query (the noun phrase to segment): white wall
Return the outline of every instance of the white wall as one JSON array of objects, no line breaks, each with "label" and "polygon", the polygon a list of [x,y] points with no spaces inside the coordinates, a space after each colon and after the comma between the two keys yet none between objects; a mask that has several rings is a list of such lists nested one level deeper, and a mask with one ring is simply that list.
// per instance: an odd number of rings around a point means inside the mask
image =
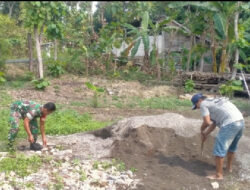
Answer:
[{"label": "white wall", "polygon": [[[164,50],[164,37],[162,35],[158,35],[156,38],[156,43],[158,51],[158,53],[162,53]],[[125,42],[123,42],[121,47],[120,48],[116,48],[114,47],[112,51],[118,58],[123,50],[124,51],[128,46]],[[135,56],[136,57],[143,57],[144,55],[144,46],[142,40],[141,41],[141,42],[139,46],[138,50]],[[149,52],[152,50],[154,37],[153,36],[149,36],[150,47]],[[131,56],[131,52],[130,50],[129,56]]]}]

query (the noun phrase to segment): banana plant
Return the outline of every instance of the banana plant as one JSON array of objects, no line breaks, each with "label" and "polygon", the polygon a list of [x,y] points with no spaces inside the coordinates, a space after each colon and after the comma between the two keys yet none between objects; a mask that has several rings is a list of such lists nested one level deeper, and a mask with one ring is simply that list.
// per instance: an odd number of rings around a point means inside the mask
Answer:
[{"label": "banana plant", "polygon": [[[219,45],[221,46],[222,52],[220,63],[220,73],[224,73],[226,68],[228,65],[227,48],[229,43],[232,38],[230,39],[232,32],[232,18],[234,14],[237,9],[236,2],[228,2],[230,1],[224,2],[217,1],[215,2],[184,2],[180,3],[178,2],[170,4],[173,8],[190,5],[188,6],[194,6],[201,9],[205,11],[207,11],[209,18],[210,22],[207,22],[214,27],[214,29],[216,36],[211,36],[212,40],[211,47],[212,45],[212,53],[216,55],[216,51],[213,47],[215,46],[215,40],[219,41]],[[212,62],[216,61],[214,58]],[[212,23],[214,24],[211,24],[211,18],[212,19]],[[215,58],[215,55],[212,56]],[[214,65],[214,69],[215,71],[215,67]],[[194,20],[191,21],[194,22]]]},{"label": "banana plant", "polygon": [[161,79],[161,68],[160,62],[158,56],[157,38],[157,35],[159,35],[161,31],[165,31],[175,29],[177,29],[172,27],[174,26],[166,26],[166,24],[170,23],[173,18],[174,17],[169,17],[160,22],[156,22],[154,25],[151,19],[149,19],[149,26],[151,27],[151,31],[150,32],[153,36],[154,40],[153,41],[153,45],[152,49],[150,53],[150,62],[152,66],[156,65],[157,71],[157,78],[159,82]]},{"label": "banana plant", "polygon": [[96,107],[94,108],[98,107],[98,98],[100,95],[100,94],[105,92],[106,91],[102,88],[96,86],[89,82],[86,82],[85,84],[87,87],[88,88],[94,92],[94,94],[92,102],[93,107]]},{"label": "banana plant", "polygon": [[[143,15],[141,24],[140,28],[137,28],[129,24],[125,23],[124,26],[125,28],[129,30],[130,31],[126,34],[129,35],[133,35],[133,39],[132,43],[134,43],[133,49],[131,51],[131,57],[133,58],[136,54],[139,48],[141,41],[143,42],[144,48],[144,66],[147,67],[149,66],[149,32],[148,28],[149,22],[149,14],[146,10]],[[130,45],[129,46],[130,48]]]}]

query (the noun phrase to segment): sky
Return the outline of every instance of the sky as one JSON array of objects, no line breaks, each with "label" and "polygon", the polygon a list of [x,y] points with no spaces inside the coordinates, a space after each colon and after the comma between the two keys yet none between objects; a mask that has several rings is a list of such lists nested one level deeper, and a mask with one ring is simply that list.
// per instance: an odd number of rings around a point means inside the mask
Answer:
[{"label": "sky", "polygon": [[97,9],[96,6],[98,2],[97,1],[93,1],[93,2],[92,6],[93,4],[92,8],[92,12],[93,14],[96,10]]}]

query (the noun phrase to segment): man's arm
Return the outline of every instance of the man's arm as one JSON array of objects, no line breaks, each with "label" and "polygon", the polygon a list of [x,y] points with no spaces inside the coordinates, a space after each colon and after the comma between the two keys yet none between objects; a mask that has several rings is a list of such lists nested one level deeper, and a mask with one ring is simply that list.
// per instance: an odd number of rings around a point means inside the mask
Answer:
[{"label": "man's arm", "polygon": [[40,129],[43,143],[43,145],[45,145],[46,147],[47,143],[46,137],[45,134],[45,118],[41,117],[40,120]]},{"label": "man's arm", "polygon": [[203,117],[203,122],[201,126],[201,134],[209,125],[213,124],[212,123],[210,119],[210,116],[208,115]]},{"label": "man's arm", "polygon": [[216,128],[216,124],[212,123],[208,129],[204,132],[205,137],[206,137]]},{"label": "man's arm", "polygon": [[[202,142],[203,141],[205,141],[208,135],[215,129],[216,125],[216,124],[212,122],[209,115],[208,116],[204,116],[203,119],[203,123],[201,127]],[[208,128],[206,131],[207,126]]]},{"label": "man's arm", "polygon": [[30,121],[28,117],[25,117],[24,122],[24,127],[28,135],[28,138],[29,142],[33,143],[34,141],[33,135],[32,134],[30,130],[29,123]]}]

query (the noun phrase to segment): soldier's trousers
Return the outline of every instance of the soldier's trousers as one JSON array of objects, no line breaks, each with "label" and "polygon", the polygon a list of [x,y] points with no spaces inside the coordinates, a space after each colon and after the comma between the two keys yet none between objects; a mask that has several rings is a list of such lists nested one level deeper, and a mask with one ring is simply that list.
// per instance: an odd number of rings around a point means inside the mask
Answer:
[{"label": "soldier's trousers", "polygon": [[[22,118],[21,114],[17,111],[11,108],[10,118],[9,120],[10,124],[10,128],[8,136],[8,140],[11,142],[15,141],[15,139],[18,133],[19,129],[19,122]],[[35,142],[37,140],[38,132],[38,125],[37,120],[35,117],[32,121],[31,119],[29,123],[30,130],[33,136]]]}]

